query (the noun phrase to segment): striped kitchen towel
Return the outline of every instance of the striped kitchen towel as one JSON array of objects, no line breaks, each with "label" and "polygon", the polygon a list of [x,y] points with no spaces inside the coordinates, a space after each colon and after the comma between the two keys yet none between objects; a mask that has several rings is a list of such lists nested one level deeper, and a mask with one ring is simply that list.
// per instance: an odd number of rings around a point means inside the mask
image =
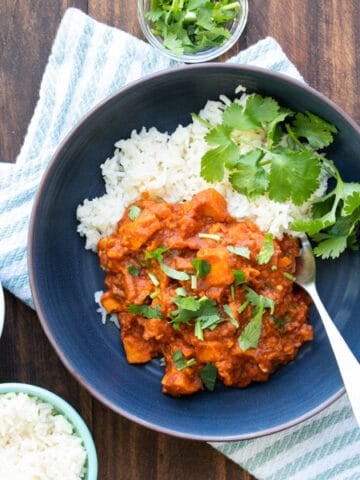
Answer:
[{"label": "striped kitchen towel", "polygon": [[[58,145],[70,130],[90,108],[122,86],[142,76],[167,68],[177,67],[177,63],[162,56],[147,44],[126,33],[97,22],[78,10],[72,8],[67,11],[59,28],[43,78],[40,90],[39,99],[24,142],[15,165],[0,164],[0,283],[28,305],[33,306],[27,273],[26,252],[28,225],[33,201],[43,173]],[[330,480],[360,480],[360,430],[356,424],[345,394],[323,412],[304,422],[285,431],[261,438],[241,442],[211,443],[214,447],[245,468],[259,479],[274,480]],[[230,62],[255,65],[284,73],[298,79],[302,77],[274,39],[266,38],[232,58]]]}]

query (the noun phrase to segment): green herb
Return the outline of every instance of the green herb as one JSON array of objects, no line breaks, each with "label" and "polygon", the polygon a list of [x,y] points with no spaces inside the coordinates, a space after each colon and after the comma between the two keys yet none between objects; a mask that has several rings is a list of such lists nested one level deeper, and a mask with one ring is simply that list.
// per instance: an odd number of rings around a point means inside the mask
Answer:
[{"label": "green herb", "polygon": [[283,272],[283,276],[287,279],[293,282],[297,281],[296,280],[296,277],[288,272]]},{"label": "green herb", "polygon": [[158,289],[154,290],[149,296],[152,300],[153,299],[157,298],[160,294],[160,290]]},{"label": "green herb", "polygon": [[196,271],[196,275],[198,278],[202,278],[206,276],[210,272],[211,268],[211,266],[209,262],[205,260],[196,258],[195,257],[192,261],[192,265],[193,265]]},{"label": "green herb", "polygon": [[178,296],[173,299],[173,302],[179,307],[171,313],[173,327],[177,330],[180,328],[181,323],[188,323],[193,320],[194,322],[194,329],[195,335],[198,339],[203,340],[203,331],[208,328],[213,330],[223,320],[220,316],[216,302],[217,301],[204,297],[198,299],[193,296],[184,297]]},{"label": "green herb", "polygon": [[174,269],[162,262],[159,262],[160,268],[168,277],[177,280],[188,280],[190,279],[190,275],[185,272]]},{"label": "green herb", "polygon": [[145,251],[145,258],[146,260],[151,259],[155,259],[158,261],[162,261],[163,259],[163,253],[164,253],[170,248],[166,247],[159,247],[154,250],[150,252],[149,251]]},{"label": "green herb", "polygon": [[275,324],[277,328],[282,329],[285,327],[285,323],[281,318],[277,317],[273,317],[274,324]]},{"label": "green herb", "polygon": [[134,205],[133,205],[128,208],[128,214],[129,218],[133,221],[137,219],[141,212],[141,210],[138,206]]},{"label": "green herb", "polygon": [[141,315],[144,317],[149,319],[154,318],[161,318],[163,317],[159,306],[155,308],[149,307],[151,306],[146,305],[131,304],[128,308],[128,312],[131,313]]},{"label": "green herb", "polygon": [[127,268],[128,273],[133,276],[138,276],[140,272],[140,271],[136,266],[131,264]]},{"label": "green herb", "polygon": [[230,246],[227,246],[228,251],[229,251],[234,254],[245,258],[248,259],[250,258],[250,249],[247,247],[237,247],[229,245]]},{"label": "green herb", "polygon": [[178,280],[186,280],[190,279],[190,275],[185,272],[174,269],[163,262],[163,255],[168,249],[168,247],[159,247],[151,252],[145,251],[145,260],[153,259],[157,260],[159,264],[161,270],[170,278]]},{"label": "green herb", "polygon": [[217,370],[214,364],[210,363],[208,363],[199,371],[199,375],[206,389],[210,391],[213,391],[215,387],[217,375]]},{"label": "green herb", "polygon": [[236,17],[240,9],[239,1],[225,0],[220,0],[216,1],[208,0],[151,0],[150,10],[144,15],[151,23],[152,32],[163,39],[164,47],[178,55],[185,53],[193,54],[206,49],[222,45],[230,36],[229,30],[225,27]]},{"label": "green herb", "polygon": [[263,316],[266,308],[270,309],[270,313],[273,314],[275,306],[273,300],[265,296],[258,294],[249,287],[246,287],[247,292],[246,297],[247,301],[254,307],[253,316],[242,332],[238,339],[240,347],[244,351],[250,348],[256,348],[260,339]]},{"label": "green herb", "polygon": [[226,305],[223,305],[224,312],[227,314],[230,320],[230,321],[236,328],[239,327],[238,321],[236,319],[231,309],[230,305],[224,304]]},{"label": "green herb", "polygon": [[325,171],[334,181],[334,188],[321,199],[313,204],[311,219],[298,218],[290,225],[291,229],[307,233],[317,245],[314,249],[315,255],[325,258],[337,258],[347,247],[359,249],[360,199],[360,183],[348,183],[343,181],[338,170],[333,163],[317,151],[330,146],[337,131],[336,127],[311,112],[293,112],[280,106],[274,99],[256,94],[248,95],[244,105],[234,102],[225,108],[221,125],[208,126],[209,130],[205,138],[211,148],[201,159],[201,175],[207,182],[221,182],[228,169],[230,183],[235,190],[252,200],[266,194],[275,202],[284,202],[290,200],[296,205],[300,205],[309,200],[319,186],[321,171]]},{"label": "green herb", "polygon": [[272,257],[274,253],[273,236],[271,233],[267,233],[264,237],[264,241],[262,246],[257,257],[257,261],[260,265],[268,263]]},{"label": "green herb", "polygon": [[180,287],[176,289],[175,292],[178,295],[176,296],[180,296],[184,297],[187,296],[187,292],[186,291],[183,287]]},{"label": "green herb", "polygon": [[196,359],[192,358],[188,360],[185,360],[181,351],[182,350],[175,350],[172,357],[177,370],[181,371],[185,368],[190,367],[196,365]]},{"label": "green herb", "polygon": [[244,271],[243,270],[239,270],[234,269],[232,272],[234,276],[234,282],[235,286],[237,286],[246,282],[246,276]]}]

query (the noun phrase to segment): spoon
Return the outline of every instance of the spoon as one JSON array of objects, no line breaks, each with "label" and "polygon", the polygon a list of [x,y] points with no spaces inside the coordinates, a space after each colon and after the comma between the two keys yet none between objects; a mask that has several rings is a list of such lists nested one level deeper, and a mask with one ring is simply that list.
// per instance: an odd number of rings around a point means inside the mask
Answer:
[{"label": "spoon", "polygon": [[300,237],[301,243],[301,254],[298,260],[296,270],[296,283],[309,293],[312,298],[321,318],[340,371],[354,414],[359,426],[360,426],[360,365],[343,338],[327,312],[317,292],[315,281],[315,260],[311,245],[306,235]]}]

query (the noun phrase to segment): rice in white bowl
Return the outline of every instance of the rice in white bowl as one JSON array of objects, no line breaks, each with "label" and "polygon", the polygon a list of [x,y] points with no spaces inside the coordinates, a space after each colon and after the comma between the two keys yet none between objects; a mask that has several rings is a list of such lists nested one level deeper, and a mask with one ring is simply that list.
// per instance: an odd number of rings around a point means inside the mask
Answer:
[{"label": "rice in white bowl", "polygon": [[24,393],[7,393],[0,395],[0,479],[5,480],[79,480],[84,478],[87,454],[80,438],[75,434],[72,424],[61,414],[57,413],[49,403]]},{"label": "rice in white bowl", "polygon": [[[173,133],[161,132],[154,128],[131,132],[130,138],[119,140],[115,145],[114,155],[101,165],[101,170],[107,192],[101,197],[86,200],[77,207],[78,233],[86,238],[85,248],[96,251],[99,239],[112,233],[128,205],[139,199],[142,192],[147,192],[154,197],[159,197],[168,202],[176,203],[188,200],[195,194],[210,187],[217,189],[227,200],[229,213],[238,221],[251,220],[263,231],[272,233],[274,237],[281,238],[284,232],[289,232],[291,224],[295,218],[310,216],[310,206],[314,199],[323,195],[326,189],[327,181],[323,178],[317,191],[309,201],[300,206],[296,206],[290,201],[279,203],[271,200],[265,195],[250,201],[246,196],[236,192],[226,178],[221,183],[211,184],[205,181],[200,175],[201,156],[210,148],[205,139],[208,128],[195,118],[186,126],[179,125]],[[221,123],[223,112],[230,100],[222,95],[219,101],[208,101],[198,116],[214,125]],[[246,99],[245,93],[237,101],[242,104]]]}]

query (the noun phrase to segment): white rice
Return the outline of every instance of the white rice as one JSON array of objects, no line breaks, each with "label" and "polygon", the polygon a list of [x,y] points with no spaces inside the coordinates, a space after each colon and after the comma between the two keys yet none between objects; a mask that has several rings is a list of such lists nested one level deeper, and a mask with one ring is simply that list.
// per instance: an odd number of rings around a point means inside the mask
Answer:
[{"label": "white rice", "polygon": [[15,480],[79,480],[84,478],[87,454],[81,440],[74,432],[72,426],[64,416],[55,412],[52,406],[48,403],[23,393],[10,393],[0,395],[0,479]]},{"label": "white rice", "polygon": [[[291,224],[296,217],[308,217],[312,200],[298,207],[291,202],[277,203],[264,196],[251,201],[245,196],[234,191],[227,179],[219,184],[209,184],[200,175],[201,156],[209,149],[204,137],[208,130],[202,123],[195,119],[186,127],[179,125],[172,134],[161,132],[154,128],[133,131],[128,139],[119,140],[115,145],[116,149],[112,158],[107,159],[101,166],[106,192],[104,196],[90,200],[86,199],[77,209],[78,233],[86,238],[85,248],[95,250],[100,237],[108,235],[114,230],[126,207],[140,197],[141,193],[146,191],[155,197],[159,197],[168,202],[181,202],[189,199],[201,190],[211,187],[216,188],[227,200],[229,213],[239,221],[247,219],[251,220],[265,232],[270,232],[280,239],[284,232],[288,232]],[[221,123],[223,110],[230,101],[222,95],[219,101],[209,101],[198,115],[214,125]],[[326,188],[326,178],[323,178],[314,198],[322,196]],[[247,95],[242,94],[238,102],[243,103]],[[237,90],[242,93],[241,87]]]}]

